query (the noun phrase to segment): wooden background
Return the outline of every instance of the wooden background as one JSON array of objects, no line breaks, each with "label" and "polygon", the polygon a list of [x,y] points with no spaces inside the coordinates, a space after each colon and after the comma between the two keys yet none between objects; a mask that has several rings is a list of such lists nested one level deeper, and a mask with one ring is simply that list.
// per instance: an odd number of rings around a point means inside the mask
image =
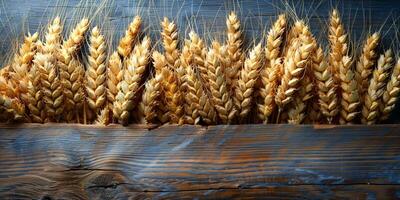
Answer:
[{"label": "wooden background", "polygon": [[143,126],[122,127],[117,125],[108,127],[98,127],[86,125],[67,125],[63,124],[43,125],[32,125],[27,124],[19,126],[0,126],[0,199],[151,199],[242,199],[357,199],[361,200],[388,199],[400,199],[400,142],[399,125],[355,126],[336,126],[244,125],[199,127],[195,126],[163,126],[149,131]]}]

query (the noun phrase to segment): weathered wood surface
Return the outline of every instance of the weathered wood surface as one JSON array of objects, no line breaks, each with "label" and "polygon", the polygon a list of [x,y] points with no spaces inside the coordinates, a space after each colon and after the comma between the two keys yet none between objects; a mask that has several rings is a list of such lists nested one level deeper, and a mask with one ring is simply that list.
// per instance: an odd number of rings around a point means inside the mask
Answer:
[{"label": "weathered wood surface", "polygon": [[0,125],[0,198],[5,199],[144,199],[148,198],[163,199],[189,199],[196,197],[203,199],[258,199],[262,198],[281,199],[400,199],[400,125],[354,126],[323,126],[253,125],[198,127],[188,126],[164,126],[150,130],[142,126],[122,127],[118,126],[102,127],[58,124],[48,125],[27,125],[12,126]]}]

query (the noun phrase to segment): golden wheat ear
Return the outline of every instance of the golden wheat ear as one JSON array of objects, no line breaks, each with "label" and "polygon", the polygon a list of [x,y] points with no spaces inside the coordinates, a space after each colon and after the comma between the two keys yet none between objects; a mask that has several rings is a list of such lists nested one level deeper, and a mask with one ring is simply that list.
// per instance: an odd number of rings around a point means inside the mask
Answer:
[{"label": "golden wheat ear", "polygon": [[228,51],[228,54],[230,65],[226,70],[227,78],[227,84],[231,91],[235,90],[236,86],[236,82],[238,81],[240,75],[240,71],[243,66],[244,62],[244,54],[242,51],[242,33],[240,21],[237,15],[232,11],[228,16],[226,20],[227,32],[227,39],[226,43]]},{"label": "golden wheat ear", "polygon": [[384,54],[379,57],[377,67],[373,72],[372,78],[371,78],[368,89],[366,93],[363,98],[364,98],[364,103],[362,109],[362,115],[361,122],[364,124],[375,124],[378,119],[379,115],[379,108],[380,100],[385,90],[386,85],[386,81],[389,76],[389,72],[393,66],[393,55],[391,50],[387,50]]},{"label": "golden wheat ear", "polygon": [[209,83],[213,107],[214,105],[216,112],[217,110],[219,120],[224,124],[231,124],[233,121],[236,114],[236,110],[234,106],[232,98],[230,96],[229,87],[228,89],[226,78],[224,71],[226,67],[226,58],[224,57],[227,53],[226,46],[222,46],[219,42],[215,41],[212,43],[212,47],[208,51],[206,60],[206,64],[208,71]]},{"label": "golden wheat ear", "polygon": [[18,90],[19,96],[22,102],[26,105],[28,104],[28,92],[29,72],[32,66],[34,56],[36,53],[36,43],[38,39],[38,33],[32,34],[34,35],[29,34],[25,36],[24,41],[18,51],[15,55],[12,65],[11,65],[13,69],[10,75],[10,80],[13,86]]},{"label": "golden wheat ear", "polygon": [[148,64],[150,55],[150,38],[146,36],[140,44],[136,45],[131,55],[127,61],[126,69],[124,71],[123,79],[118,86],[118,92],[114,103],[113,110],[114,117],[118,119],[121,124],[126,125],[129,123],[130,111],[134,109],[137,105],[134,100],[138,97],[140,88],[140,84],[142,80]]},{"label": "golden wheat ear", "polygon": [[15,98],[13,98],[13,99],[2,94],[0,94],[0,113],[2,113],[1,116],[3,116],[7,118],[7,120],[16,121],[22,121],[24,118],[25,111],[25,107],[19,99]]},{"label": "golden wheat ear", "polygon": [[316,81],[318,97],[318,102],[321,111],[326,120],[330,124],[332,124],[334,119],[337,115],[339,111],[339,100],[337,94],[337,85],[336,85],[330,68],[325,58],[323,51],[320,46],[312,57],[312,63],[314,75]]},{"label": "golden wheat ear", "polygon": [[396,65],[395,65],[389,80],[386,86],[386,88],[382,96],[381,102],[380,105],[380,111],[381,115],[379,120],[382,121],[387,120],[394,109],[400,93],[400,59],[398,59]]},{"label": "golden wheat ear", "polygon": [[96,115],[105,107],[106,99],[106,60],[107,56],[106,49],[106,44],[104,36],[101,33],[99,27],[94,27],[91,32],[89,46],[88,65],[86,73],[86,90],[87,98],[86,98],[88,106],[92,112]]},{"label": "golden wheat ear", "polygon": [[259,98],[257,101],[258,118],[267,124],[268,119],[275,109],[275,103],[274,98],[277,86],[278,86],[278,81],[280,77],[279,72],[282,63],[281,54],[281,49],[283,42],[284,38],[284,34],[287,24],[285,15],[279,15],[277,20],[269,31],[267,37],[267,43],[265,49],[265,60],[264,68],[262,69],[260,78],[261,82],[261,86],[258,90]]},{"label": "golden wheat ear", "polygon": [[[161,81],[160,92],[159,96],[160,102],[157,106],[156,109],[157,117],[158,121],[162,124],[167,123],[169,120],[169,110],[166,101],[165,91],[166,89],[166,85],[165,77],[163,77]],[[156,76],[162,74],[163,69],[168,67],[168,64],[166,59],[164,55],[157,51],[154,51],[152,55],[153,63],[153,64],[155,71]]]},{"label": "golden wheat ear", "polygon": [[161,21],[162,30],[161,34],[162,36],[164,49],[165,51],[165,56],[169,66],[171,69],[175,69],[179,67],[180,63],[179,62],[179,51],[178,47],[179,43],[178,38],[178,33],[176,24],[174,22],[170,22],[166,16],[162,22]]},{"label": "golden wheat ear", "polygon": [[124,58],[127,58],[131,54],[134,44],[135,39],[137,38],[141,28],[142,20],[140,16],[135,16],[132,22],[130,23],[128,28],[125,32],[125,34],[121,39],[117,48],[118,53]]},{"label": "golden wheat ear", "polygon": [[107,104],[108,109],[113,110],[113,103],[114,103],[116,98],[115,98],[118,92],[118,84],[122,81],[123,75],[123,67],[121,59],[118,53],[118,52],[115,51],[110,57],[109,59],[107,73],[107,100],[108,106]]},{"label": "golden wheat ear", "polygon": [[61,19],[57,16],[51,23],[48,28],[46,35],[46,39],[45,43],[43,47],[43,53],[37,53],[34,58],[34,63],[39,71],[41,83],[40,84],[43,96],[42,100],[44,104],[45,121],[54,122],[58,121],[60,117],[64,110],[63,101],[63,96],[61,80],[58,74],[57,63],[57,55],[60,49],[61,45],[61,38],[63,27],[61,23]]},{"label": "golden wheat ear", "polygon": [[352,61],[349,56],[344,56],[341,63],[340,72],[340,77],[341,85],[340,83],[341,94],[341,98],[340,100],[341,104],[339,124],[352,124],[354,119],[358,113],[358,107],[360,104],[360,98],[359,94],[357,81],[355,79],[355,73],[351,70]]},{"label": "golden wheat ear", "polygon": [[340,71],[339,67],[341,66],[340,64],[344,56],[347,54],[348,50],[347,35],[345,31],[344,26],[340,17],[338,10],[334,9],[331,13],[330,19],[329,30],[330,53],[329,56],[329,65],[331,66],[332,74],[334,75],[334,79],[337,83],[341,82],[339,77]]},{"label": "golden wheat ear", "polygon": [[[359,94],[360,96],[364,96],[368,88],[369,84],[370,75],[372,74],[373,67],[375,63],[377,55],[376,54],[376,49],[379,43],[380,37],[379,33],[374,33],[368,37],[363,47],[362,52],[356,65],[356,69],[355,78],[358,84],[358,88]],[[360,100],[363,101],[363,99]]]},{"label": "golden wheat ear", "polygon": [[147,124],[149,124],[156,123],[157,115],[157,107],[161,104],[160,93],[161,95],[161,90],[163,79],[163,74],[156,74],[155,77],[146,82],[145,87],[145,89],[142,96],[142,103],[143,107],[142,109],[144,114],[144,118]]},{"label": "golden wheat ear", "polygon": [[262,64],[263,52],[261,47],[261,43],[253,48],[250,52],[248,57],[247,57],[243,68],[240,73],[240,77],[237,83],[237,86],[235,90],[234,102],[239,112],[239,117],[242,122],[245,120],[251,109],[253,99],[252,99],[255,83],[258,78],[259,74]]}]

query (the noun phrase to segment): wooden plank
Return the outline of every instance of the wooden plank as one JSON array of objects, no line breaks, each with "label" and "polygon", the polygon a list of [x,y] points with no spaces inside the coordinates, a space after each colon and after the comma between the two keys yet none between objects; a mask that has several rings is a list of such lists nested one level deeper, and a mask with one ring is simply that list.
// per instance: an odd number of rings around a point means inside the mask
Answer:
[{"label": "wooden plank", "polygon": [[400,194],[400,142],[399,125],[355,126],[335,126],[245,125],[198,127],[200,126],[164,126],[149,130],[145,127],[133,125],[128,127],[114,125],[109,127],[57,124],[44,125],[25,124],[17,126],[0,125],[0,197],[39,199],[45,197],[54,198],[79,199],[117,197],[127,200],[127,196],[141,198],[152,197],[157,198],[190,197],[197,196],[205,198],[256,198],[265,195],[273,197],[277,195],[291,199],[315,197],[331,197],[352,199],[358,197],[375,197],[379,199],[398,198]]}]

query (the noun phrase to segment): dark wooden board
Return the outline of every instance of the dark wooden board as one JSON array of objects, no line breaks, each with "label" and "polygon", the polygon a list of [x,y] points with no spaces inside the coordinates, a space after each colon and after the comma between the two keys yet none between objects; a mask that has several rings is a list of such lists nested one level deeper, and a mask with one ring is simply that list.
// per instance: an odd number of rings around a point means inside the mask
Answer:
[{"label": "dark wooden board", "polygon": [[150,130],[143,126],[138,125],[126,127],[117,126],[103,127],[59,124],[41,125],[26,124],[10,126],[0,125],[0,196],[9,199],[112,199],[145,198],[168,199],[200,197],[205,199],[226,198],[249,199],[266,197],[284,199],[314,198],[319,199],[333,198],[342,199],[393,199],[400,198],[400,143],[399,125],[357,126],[321,126],[257,125],[215,126],[206,127],[190,126],[164,126]]}]

